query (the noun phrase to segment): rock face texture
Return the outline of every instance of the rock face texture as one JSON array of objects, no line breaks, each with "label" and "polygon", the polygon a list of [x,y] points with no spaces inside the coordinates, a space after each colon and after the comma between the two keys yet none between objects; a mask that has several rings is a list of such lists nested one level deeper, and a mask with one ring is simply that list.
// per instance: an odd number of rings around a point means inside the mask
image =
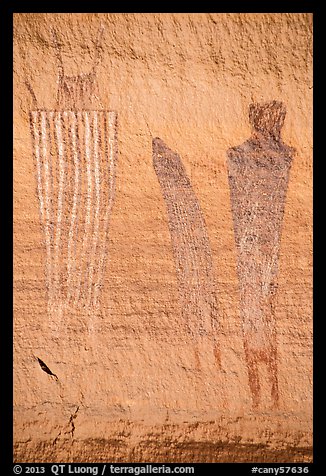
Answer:
[{"label": "rock face texture", "polygon": [[284,462],[312,461],[312,14],[15,14],[14,26],[14,460],[30,462]]}]

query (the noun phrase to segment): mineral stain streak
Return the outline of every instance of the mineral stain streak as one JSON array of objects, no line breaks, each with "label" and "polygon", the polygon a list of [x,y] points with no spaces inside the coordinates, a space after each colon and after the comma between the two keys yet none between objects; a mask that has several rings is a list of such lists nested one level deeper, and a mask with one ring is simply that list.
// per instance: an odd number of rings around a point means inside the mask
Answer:
[{"label": "mineral stain streak", "polygon": [[249,108],[249,119],[253,129],[252,137],[240,146],[228,149],[228,169],[235,237],[238,254],[237,270],[239,279],[241,312],[243,325],[244,345],[248,371],[250,389],[254,407],[258,407],[261,401],[262,390],[259,372],[263,370],[262,365],[267,369],[269,391],[273,406],[278,406],[279,400],[276,327],[274,308],[274,299],[277,287],[278,261],[283,217],[290,170],[294,150],[284,144],[281,138],[281,130],[287,112],[282,102],[273,101],[268,103],[251,104]]},{"label": "mineral stain streak", "polygon": [[[179,155],[168,148],[160,138],[154,138],[152,143],[153,151],[153,164],[161,189],[167,210],[169,227],[175,263],[179,286],[180,304],[188,331],[195,340],[202,336],[210,336],[213,341],[215,358],[220,366],[220,356],[217,335],[218,330],[217,315],[217,302],[214,287],[214,278],[212,270],[212,263],[211,248],[204,218],[198,201]],[[197,366],[199,363],[199,357],[196,353]]]}]

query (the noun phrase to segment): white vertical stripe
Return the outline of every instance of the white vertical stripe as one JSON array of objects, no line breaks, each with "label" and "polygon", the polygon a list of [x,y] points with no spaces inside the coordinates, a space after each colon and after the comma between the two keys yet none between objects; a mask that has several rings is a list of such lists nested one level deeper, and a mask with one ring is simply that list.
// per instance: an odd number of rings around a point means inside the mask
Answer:
[{"label": "white vertical stripe", "polygon": [[76,126],[77,122],[75,114],[73,112],[69,112],[71,127],[70,140],[71,138],[71,147],[74,164],[74,186],[73,203],[71,213],[71,221],[69,231],[68,239],[67,260],[67,303],[70,299],[72,294],[72,276],[71,272],[72,264],[72,253],[71,248],[73,244],[77,215],[78,198],[79,186],[79,169],[80,165],[76,139]]},{"label": "white vertical stripe", "polygon": [[[83,114],[85,122],[85,148],[86,164],[87,186],[86,216],[85,221],[84,235],[82,247],[82,253],[81,260],[85,259],[88,257],[85,256],[90,233],[91,210],[92,202],[92,186],[91,163],[91,136],[89,116],[89,112],[84,112]],[[76,291],[75,304],[78,302],[80,296],[80,292],[82,272],[82,265],[79,271],[79,273]],[[85,273],[87,270],[87,266],[85,263]]]},{"label": "white vertical stripe", "polygon": [[114,198],[115,180],[115,140],[116,115],[113,111],[106,113],[106,140],[108,140],[108,154],[109,152],[108,161],[109,174],[108,191],[108,201],[104,218],[104,237],[99,255],[98,276],[95,284],[93,300],[93,306],[96,307],[98,302],[99,287],[100,287],[102,281],[104,270],[104,265],[106,254],[106,244],[108,237],[108,228],[111,211]]},{"label": "white vertical stripe", "polygon": [[32,120],[32,127],[34,139],[34,153],[36,161],[37,175],[37,186],[38,194],[42,224],[44,227],[44,200],[43,193],[42,178],[40,158],[40,136],[38,128],[39,124],[38,125],[39,112],[34,110],[31,114]]},{"label": "white vertical stripe", "polygon": [[98,143],[99,139],[98,118],[98,113],[94,111],[93,122],[93,136],[94,146],[93,150],[94,170],[95,182],[96,204],[94,219],[93,240],[92,244],[89,270],[88,283],[88,291],[87,306],[91,305],[90,304],[92,291],[92,285],[94,270],[94,261],[96,256],[97,246],[99,234],[99,224],[100,202],[100,192],[101,182],[99,170],[99,156]]},{"label": "white vertical stripe", "polygon": [[55,135],[57,144],[58,152],[59,178],[59,186],[57,204],[57,220],[55,237],[54,250],[54,271],[55,293],[57,298],[59,298],[60,291],[59,288],[60,281],[59,280],[60,276],[59,261],[60,241],[61,237],[62,213],[63,207],[63,195],[65,175],[64,148],[64,141],[62,135],[62,122],[61,124],[62,117],[60,112],[57,112],[54,119],[55,129]]},{"label": "white vertical stripe", "polygon": [[41,161],[43,165],[44,173],[44,181],[45,211],[45,223],[44,228],[46,248],[47,255],[46,264],[46,270],[49,293],[49,299],[51,306],[53,298],[52,277],[52,261],[51,238],[51,208],[50,185],[50,175],[49,160],[47,142],[46,112],[42,110],[41,115],[41,146],[42,156]]}]

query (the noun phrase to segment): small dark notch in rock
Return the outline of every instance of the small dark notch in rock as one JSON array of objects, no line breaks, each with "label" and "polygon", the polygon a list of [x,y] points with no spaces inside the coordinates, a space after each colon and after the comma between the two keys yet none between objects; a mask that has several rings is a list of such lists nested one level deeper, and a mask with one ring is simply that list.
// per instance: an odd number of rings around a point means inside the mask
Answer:
[{"label": "small dark notch in rock", "polygon": [[53,377],[57,380],[58,380],[58,378],[48,367],[40,358],[36,357],[37,360],[42,370],[48,374],[49,375]]}]

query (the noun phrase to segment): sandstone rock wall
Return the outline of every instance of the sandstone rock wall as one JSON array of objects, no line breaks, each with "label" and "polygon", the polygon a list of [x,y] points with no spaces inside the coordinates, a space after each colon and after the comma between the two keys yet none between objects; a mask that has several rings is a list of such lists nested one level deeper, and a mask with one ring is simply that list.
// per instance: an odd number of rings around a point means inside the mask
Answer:
[{"label": "sandstone rock wall", "polygon": [[[312,438],[312,14],[14,14],[14,422],[15,460],[20,461],[160,461],[164,462],[275,461],[311,461]],[[90,243],[95,234],[89,231],[89,241],[83,248],[83,230],[70,239],[78,251],[77,258],[89,272],[90,255],[106,242],[105,261],[99,306],[91,309],[84,304],[50,308],[46,274],[47,253],[46,236],[42,227],[35,152],[30,125],[31,110],[79,110],[114,111],[117,116],[115,191],[106,237],[102,227],[96,250]],[[227,150],[246,141],[252,134],[248,116],[249,104],[276,100],[284,104],[287,112],[281,135],[285,144],[296,149],[289,176],[280,246],[275,308],[279,401],[276,407],[271,400],[267,372],[260,368],[261,402],[254,408],[249,383],[243,336],[236,249],[227,166]],[[216,332],[190,332],[182,303],[166,206],[152,161],[152,140],[157,136],[180,157],[203,216],[209,241],[212,265],[210,275],[216,292]],[[47,202],[55,212],[49,217],[48,228],[56,237],[60,183],[67,208],[58,242],[69,235],[70,225],[65,222],[73,207],[73,140],[68,147],[73,127],[54,121],[51,131],[53,145],[47,156],[53,161],[53,191]],[[80,168],[84,183],[81,195],[80,230],[86,225],[88,208],[96,224],[96,193],[102,193],[107,204],[109,177],[96,171],[96,161],[90,165],[88,177],[86,158]],[[66,134],[61,141],[70,150],[60,176],[60,155],[56,133]],[[85,147],[94,133],[94,121],[87,130],[87,119],[78,117],[85,124],[78,129]],[[57,248],[57,268],[67,271],[67,251]],[[97,147],[113,143],[102,127]],[[92,176],[93,202],[89,202],[87,179]],[[105,208],[97,213],[99,226],[104,226]],[[217,334],[219,363],[213,350]],[[57,275],[57,286],[62,286],[63,272]]]}]

